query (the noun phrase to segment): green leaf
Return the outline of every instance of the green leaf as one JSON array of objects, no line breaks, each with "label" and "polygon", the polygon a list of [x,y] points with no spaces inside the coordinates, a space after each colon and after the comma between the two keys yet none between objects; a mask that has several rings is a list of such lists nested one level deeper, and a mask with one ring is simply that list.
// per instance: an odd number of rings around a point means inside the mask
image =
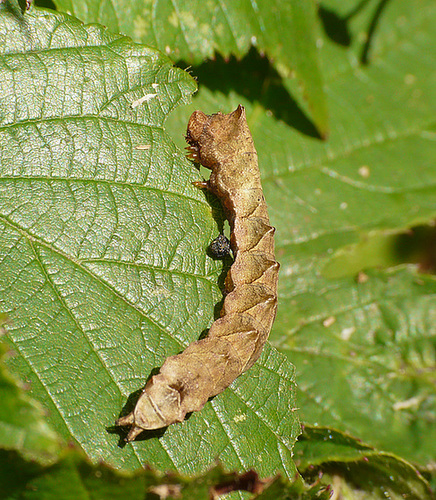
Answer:
[{"label": "green leaf", "polygon": [[133,475],[123,475],[104,465],[98,465],[94,466],[84,459],[83,455],[74,450],[65,450],[57,462],[49,466],[43,467],[24,460],[17,454],[0,450],[0,476],[1,498],[6,500],[35,498],[54,499],[58,498],[79,500],[92,498],[96,500],[129,498],[133,500],[143,500],[147,490],[150,486],[160,483],[161,479],[157,473],[150,470],[144,470]]},{"label": "green leaf", "polygon": [[[357,283],[351,280],[335,280],[336,288],[326,286],[325,293],[317,293],[318,287],[313,290],[302,290],[292,301],[294,312],[308,310],[307,323],[293,326],[293,342],[283,348],[299,368],[299,402],[304,420],[322,425],[332,425],[353,433],[372,444],[424,464],[434,453],[433,441],[436,437],[434,427],[435,411],[434,376],[432,372],[434,351],[434,320],[436,283],[434,279],[417,277],[411,268],[369,273],[367,283]],[[297,340],[301,336],[305,338],[304,346]],[[326,302],[338,304],[326,308]]]},{"label": "green leaf", "polygon": [[400,500],[406,498],[420,500],[431,500],[433,496],[428,483],[419,472],[410,464],[395,455],[380,452],[336,430],[326,428],[306,427],[296,446],[296,459],[299,469],[307,479],[323,477],[322,483],[327,484],[332,483],[336,495],[352,498],[396,499]]},{"label": "green leaf", "polygon": [[9,450],[16,450],[29,459],[46,464],[55,460],[60,449],[60,439],[47,423],[41,405],[26,395],[18,381],[7,371],[3,361],[7,354],[4,345],[0,343],[0,396],[1,400],[0,411],[0,447]]},{"label": "green leaf", "polygon": [[[348,24],[352,41],[350,47],[341,46],[324,35],[323,62],[329,73],[327,89],[332,119],[329,140],[322,142],[310,136],[300,114],[289,101],[280,101],[280,90],[270,79],[270,68],[266,65],[259,74],[250,57],[241,62],[241,80],[229,93],[232,77],[220,66],[218,80],[208,88],[202,87],[192,106],[176,111],[167,123],[168,130],[175,130],[178,123],[184,123],[193,109],[230,111],[239,103],[244,104],[257,149],[265,195],[276,231],[277,253],[281,265],[278,312],[270,340],[297,367],[298,405],[305,423],[333,426],[365,440],[371,445],[425,466],[434,459],[436,428],[435,368],[436,364],[436,281],[434,275],[419,275],[417,267],[400,260],[399,252],[371,262],[396,262],[396,266],[378,270],[366,270],[371,263],[362,254],[365,241],[375,235],[390,238],[419,224],[430,224],[436,217],[435,117],[436,89],[433,62],[427,57],[435,42],[436,5],[426,0],[418,10],[406,0],[386,5],[371,43],[369,64],[359,64],[357,56],[363,48],[358,36],[367,22],[368,11],[357,12]],[[254,105],[244,98],[242,89],[271,85],[269,92]],[[353,262],[340,261],[343,251],[355,244]],[[210,64],[210,75],[218,66]],[[395,243],[388,251],[397,252]],[[331,272],[333,259],[336,272]]]},{"label": "green leaf", "polygon": [[249,498],[258,500],[271,498],[301,500],[319,499],[326,500],[330,497],[321,485],[305,486],[301,480],[292,483],[280,476],[262,481],[253,470],[243,474],[225,472],[222,466],[216,465],[200,475],[191,477],[175,473],[161,474],[150,468],[143,469],[133,474],[123,474],[103,464],[93,465],[75,450],[65,451],[58,462],[50,466],[44,467],[25,461],[17,454],[0,450],[0,478],[1,498],[5,500],[35,498],[57,498],[78,500],[91,498],[97,500],[113,499],[154,500],[161,498],[172,498],[180,500],[202,500],[231,492],[226,498]]},{"label": "green leaf", "polygon": [[[0,16],[2,63],[0,70],[1,161],[0,202],[0,290],[3,310],[9,313],[8,342],[17,355],[9,363],[30,384],[32,393],[48,410],[50,423],[64,438],[76,441],[93,461],[103,460],[122,470],[134,470],[148,462],[160,470],[176,470],[191,474],[204,471],[218,458],[227,469],[246,470],[255,467],[263,476],[279,472],[293,478],[296,472],[292,459],[292,446],[301,429],[295,414],[295,387],[293,366],[284,357],[268,345],[256,366],[182,424],[147,436],[145,440],[122,447],[113,425],[130,395],[143,387],[152,370],[159,367],[167,356],[179,352],[211,325],[215,303],[222,298],[218,285],[222,265],[206,256],[209,241],[218,234],[216,209],[191,182],[200,178],[193,166],[174,145],[162,125],[172,109],[189,99],[196,86],[190,75],[173,67],[168,59],[156,50],[135,44],[96,25],[85,26],[69,16],[38,11],[26,17],[25,30],[9,14]],[[176,133],[183,134],[186,124]]]},{"label": "green leaf", "polygon": [[281,477],[278,477],[263,491],[258,495],[253,498],[253,500],[269,500],[273,499],[278,500],[329,500],[331,497],[331,490],[329,486],[326,487],[318,481],[311,485],[307,485],[300,481],[296,481],[290,484]]},{"label": "green leaf", "polygon": [[26,0],[0,0],[0,9],[6,11],[10,13],[22,21],[24,19],[23,15],[26,10],[27,5],[26,4]]},{"label": "green leaf", "polygon": [[[86,22],[100,22],[114,31],[119,31],[130,36],[136,41],[140,41],[164,51],[174,59],[197,65],[207,58],[214,58],[217,51],[224,59],[234,54],[238,59],[246,55],[252,45],[272,59],[287,88],[312,118],[320,134],[324,137],[328,132],[328,115],[316,41],[318,37],[315,3],[311,0],[275,0],[255,2],[248,0],[213,0],[206,2],[191,0],[177,1],[165,0],[157,2],[144,1],[104,0],[97,3],[92,0],[54,0],[58,9],[72,13]],[[304,89],[302,96],[298,86],[292,80],[295,73]]]}]

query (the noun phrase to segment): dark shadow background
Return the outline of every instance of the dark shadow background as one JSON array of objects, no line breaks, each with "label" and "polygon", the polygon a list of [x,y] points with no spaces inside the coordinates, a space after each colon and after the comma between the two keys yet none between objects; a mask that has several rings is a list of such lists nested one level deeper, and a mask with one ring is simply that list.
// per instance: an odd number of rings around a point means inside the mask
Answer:
[{"label": "dark shadow background", "polygon": [[[283,80],[269,59],[253,47],[243,58],[238,60],[234,55],[225,60],[220,54],[216,54],[214,60],[207,60],[198,66],[191,66],[189,71],[198,81],[199,86],[204,86],[213,91],[218,91],[226,95],[232,92],[236,92],[252,103],[260,103],[266,110],[270,110],[276,118],[306,135],[316,138],[321,138],[315,127],[307,116],[303,112],[285,87]],[[189,61],[177,61],[177,66],[185,70],[189,65]]]}]

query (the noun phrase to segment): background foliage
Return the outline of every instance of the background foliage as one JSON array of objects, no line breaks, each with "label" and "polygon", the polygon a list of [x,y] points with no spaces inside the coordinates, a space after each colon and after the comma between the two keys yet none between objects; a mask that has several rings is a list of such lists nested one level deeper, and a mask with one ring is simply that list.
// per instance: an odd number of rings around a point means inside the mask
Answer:
[{"label": "background foliage", "polygon": [[[171,469],[187,475],[173,481],[185,488],[225,481],[223,470],[206,473],[218,457],[227,470],[244,471],[253,466],[262,478],[278,473],[293,480],[296,471],[291,451],[299,430],[296,408],[306,429],[293,451],[299,471],[310,484],[318,472],[346,497],[432,498],[428,483],[436,454],[435,333],[435,236],[431,225],[436,213],[434,130],[436,76],[430,55],[436,15],[434,2],[421,0],[418,7],[405,1],[322,2],[316,12],[310,2],[259,2],[257,11],[250,2],[212,2],[198,11],[188,2],[59,2],[55,6],[85,21],[106,24],[84,26],[75,18],[36,9],[22,15],[13,4],[2,5],[0,16],[1,88],[0,298],[9,349],[1,386],[4,403],[0,419],[0,440],[6,498],[17,498],[33,487],[45,492],[74,477],[82,493],[142,487],[169,480],[159,474]],[[190,185],[199,175],[180,150],[188,117],[193,109],[228,112],[243,103],[258,151],[263,184],[277,236],[277,253],[281,266],[278,317],[260,363],[183,424],[123,448],[112,424],[127,400],[168,355],[180,351],[210,325],[220,297],[219,284],[226,268],[206,255],[207,245],[223,226],[220,206]],[[148,462],[157,472],[126,477],[86,462],[102,459],[125,474]],[[312,498],[322,493],[297,481],[298,494]],[[189,74],[175,67],[162,51],[197,78],[199,91],[188,105],[196,84]],[[66,443],[74,443],[87,457],[62,451]],[[281,482],[269,485],[285,498],[292,495]],[[23,474],[12,486],[10,470]],[[25,393],[16,376],[31,390]]]}]

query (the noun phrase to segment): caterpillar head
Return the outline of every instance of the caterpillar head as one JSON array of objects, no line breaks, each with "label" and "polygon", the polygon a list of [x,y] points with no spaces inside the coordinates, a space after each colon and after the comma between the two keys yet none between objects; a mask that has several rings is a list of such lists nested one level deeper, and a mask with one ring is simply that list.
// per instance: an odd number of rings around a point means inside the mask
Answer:
[{"label": "caterpillar head", "polygon": [[220,113],[208,115],[200,111],[193,112],[188,123],[187,132],[185,137],[188,144],[189,157],[193,160],[198,162],[205,167],[213,169],[237,149],[239,138],[239,132],[241,128],[241,120],[245,124],[245,109],[241,106],[240,106],[232,113],[227,115]]}]

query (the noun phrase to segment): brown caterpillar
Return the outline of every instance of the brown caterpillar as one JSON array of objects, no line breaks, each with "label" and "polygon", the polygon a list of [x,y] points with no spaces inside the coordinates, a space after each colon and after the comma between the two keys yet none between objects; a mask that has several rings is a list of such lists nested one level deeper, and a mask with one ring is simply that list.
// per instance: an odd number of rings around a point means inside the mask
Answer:
[{"label": "brown caterpillar", "polygon": [[200,410],[210,398],[222,392],[241,374],[251,367],[259,357],[269,334],[276,314],[277,302],[277,287],[279,264],[275,259],[274,248],[274,228],[270,226],[269,219],[261,185],[256,152],[242,105],[228,115],[220,113],[208,115],[196,110],[190,117],[186,137],[191,158],[212,170],[210,180],[194,183],[199,187],[208,189],[220,199],[231,229],[231,247],[235,259],[225,280],[225,298],[220,318],[213,323],[206,338],[192,343],[183,353],[167,358],[159,372],[148,381],[133,411],[115,422],[121,426],[132,426],[125,441],[132,441],[144,430],[158,429],[183,420],[187,413]]}]

